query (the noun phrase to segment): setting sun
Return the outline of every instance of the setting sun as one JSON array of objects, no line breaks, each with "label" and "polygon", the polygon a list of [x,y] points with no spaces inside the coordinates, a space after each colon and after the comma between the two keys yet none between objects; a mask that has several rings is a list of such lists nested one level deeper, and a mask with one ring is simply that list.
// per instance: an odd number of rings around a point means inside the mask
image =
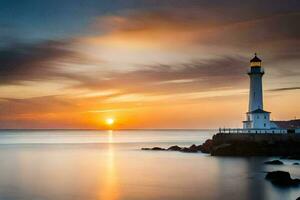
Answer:
[{"label": "setting sun", "polygon": [[106,124],[110,126],[114,124],[115,120],[112,118],[107,118],[105,121]]}]

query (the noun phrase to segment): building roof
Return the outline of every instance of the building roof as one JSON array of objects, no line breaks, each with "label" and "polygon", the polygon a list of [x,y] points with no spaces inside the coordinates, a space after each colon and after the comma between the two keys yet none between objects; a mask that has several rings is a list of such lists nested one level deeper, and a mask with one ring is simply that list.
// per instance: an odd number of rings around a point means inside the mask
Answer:
[{"label": "building roof", "polygon": [[255,55],[250,61],[251,62],[261,62],[262,60],[258,58],[256,52]]},{"label": "building roof", "polygon": [[246,112],[250,114],[255,113],[270,113],[270,112],[262,110],[263,109],[257,109],[250,112]]}]

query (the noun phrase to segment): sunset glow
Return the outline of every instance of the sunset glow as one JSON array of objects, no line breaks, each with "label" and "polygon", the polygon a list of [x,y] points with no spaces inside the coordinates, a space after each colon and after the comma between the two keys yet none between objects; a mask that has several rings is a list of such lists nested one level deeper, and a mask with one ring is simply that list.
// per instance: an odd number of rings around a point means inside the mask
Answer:
[{"label": "sunset glow", "polygon": [[[114,119],[106,121],[110,116],[118,116],[118,129],[143,128],[216,128],[220,126],[237,127],[243,119],[243,114],[247,109],[249,84],[247,74],[250,59],[254,52],[258,53],[263,60],[262,64],[267,74],[264,78],[264,94],[267,110],[272,110],[272,116],[277,120],[288,120],[300,115],[300,109],[297,101],[300,97],[299,82],[299,27],[289,25],[298,20],[300,15],[296,10],[297,6],[292,3],[280,11],[281,2],[272,2],[271,7],[265,1],[258,4],[250,1],[237,8],[235,1],[216,3],[197,1],[162,1],[162,5],[149,1],[130,2],[125,5],[117,3],[110,7],[100,1],[82,8],[75,4],[71,7],[64,1],[58,10],[45,3],[38,6],[40,12],[32,12],[23,4],[18,7],[16,14],[24,12],[21,17],[17,17],[12,21],[5,22],[12,14],[9,9],[5,10],[6,6],[1,6],[0,11],[1,15],[0,24],[7,24],[0,35],[3,40],[0,46],[0,128],[105,128],[114,124]],[[44,8],[48,14],[44,16]]]}]

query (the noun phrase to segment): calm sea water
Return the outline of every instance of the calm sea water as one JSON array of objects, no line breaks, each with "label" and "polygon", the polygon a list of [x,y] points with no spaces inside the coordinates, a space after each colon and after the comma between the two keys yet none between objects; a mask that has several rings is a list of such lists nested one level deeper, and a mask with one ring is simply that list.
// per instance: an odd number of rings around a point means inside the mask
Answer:
[{"label": "calm sea water", "polygon": [[278,170],[289,171],[294,178],[300,178],[300,167],[292,165],[293,161],[284,160],[285,166],[269,166],[262,164],[265,160],[274,159],[256,157],[248,158],[214,157],[200,153],[193,154],[176,152],[163,152],[141,151],[140,148],[157,146],[166,147],[173,145],[188,146],[192,144],[200,144],[206,139],[213,135],[213,131],[72,131],[59,130],[55,131],[0,131],[0,200],[7,200],[138,200],[192,200],[196,199],[213,200],[222,199],[239,200],[280,199],[284,200],[295,199],[300,195],[300,188],[294,188],[284,189],[276,187],[264,179],[265,171]]}]

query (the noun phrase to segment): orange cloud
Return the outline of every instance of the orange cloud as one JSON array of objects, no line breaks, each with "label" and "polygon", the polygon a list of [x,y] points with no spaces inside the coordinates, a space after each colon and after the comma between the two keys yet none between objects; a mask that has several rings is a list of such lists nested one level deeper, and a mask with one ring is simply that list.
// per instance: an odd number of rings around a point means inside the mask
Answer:
[{"label": "orange cloud", "polygon": [[[299,57],[298,47],[291,45],[299,43],[297,36],[299,27],[290,27],[290,22],[299,19],[299,13],[265,16],[253,19],[222,17],[222,13],[191,9],[188,13],[178,9],[165,11],[128,13],[121,15],[100,17],[92,23],[92,34],[80,36],[65,43],[46,43],[24,46],[22,51],[15,47],[8,49],[9,56],[0,56],[0,64],[7,64],[2,73],[5,77],[5,85],[1,85],[0,116],[0,127],[19,127],[104,128],[103,121],[110,116],[116,118],[116,128],[209,128],[221,126],[239,126],[247,107],[247,97],[248,81],[246,73],[249,53],[255,50],[262,50],[266,56],[266,88],[273,88],[272,95],[267,96],[267,105],[277,106],[271,109],[275,117],[290,118],[294,115],[299,115],[298,110],[289,108],[298,106],[295,99],[299,99],[299,90],[276,90],[276,88],[298,88],[299,69],[285,60],[291,59],[295,62]],[[273,94],[284,93],[284,98],[279,99]],[[11,63],[17,70],[9,71]],[[278,61],[286,63],[279,66]],[[27,52],[30,58],[26,57]]]}]

